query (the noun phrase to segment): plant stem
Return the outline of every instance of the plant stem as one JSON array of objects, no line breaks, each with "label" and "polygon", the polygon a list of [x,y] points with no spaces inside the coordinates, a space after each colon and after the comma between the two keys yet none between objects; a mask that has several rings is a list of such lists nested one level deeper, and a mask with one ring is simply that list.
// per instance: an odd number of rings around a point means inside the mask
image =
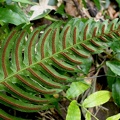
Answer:
[{"label": "plant stem", "polygon": [[88,108],[83,107],[81,104],[77,103],[80,107],[81,107],[93,117],[97,120],[100,120],[95,116],[88,110],[86,109]]},{"label": "plant stem", "polygon": [[47,16],[43,17],[49,20],[55,22],[59,20],[53,18],[49,15],[45,15]]},{"label": "plant stem", "polygon": [[[95,116],[88,110],[86,109],[88,108],[86,108],[79,103],[77,101],[77,105],[81,107],[93,117],[97,120],[100,120]],[[66,98],[70,101],[71,101],[73,100]]]}]

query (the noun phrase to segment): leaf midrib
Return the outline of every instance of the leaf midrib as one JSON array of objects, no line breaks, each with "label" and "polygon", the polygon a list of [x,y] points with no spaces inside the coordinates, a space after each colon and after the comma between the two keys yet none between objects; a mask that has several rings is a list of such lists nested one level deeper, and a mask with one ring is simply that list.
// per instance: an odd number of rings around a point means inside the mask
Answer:
[{"label": "leaf midrib", "polygon": [[[27,69],[32,67],[33,66],[46,60],[47,59],[49,59],[55,56],[56,55],[61,53],[67,50],[80,44],[95,38],[99,38],[101,36],[114,33],[119,31],[119,30],[117,27],[116,30],[110,31],[107,33],[102,34],[98,36],[92,37],[88,39],[81,41],[71,46],[70,46],[59,52],[57,52],[48,57],[43,58],[43,59],[38,62],[36,62],[30,65],[29,66],[22,69],[16,72],[15,73],[15,74],[10,75],[4,79],[2,80],[0,80],[1,82],[0,83],[4,82],[5,81],[6,81],[12,77],[13,77],[18,74],[25,70],[27,70]],[[98,47],[98,49],[99,49],[99,48]],[[86,57],[86,59],[87,59],[87,58]]]}]

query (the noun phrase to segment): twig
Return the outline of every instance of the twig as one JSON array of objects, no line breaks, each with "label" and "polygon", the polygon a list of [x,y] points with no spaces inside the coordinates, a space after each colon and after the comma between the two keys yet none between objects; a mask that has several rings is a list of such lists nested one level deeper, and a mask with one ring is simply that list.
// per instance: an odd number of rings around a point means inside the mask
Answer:
[{"label": "twig", "polygon": [[78,1],[72,0],[75,5],[76,9],[77,9],[80,16],[83,17],[84,17],[84,16],[80,8]]}]

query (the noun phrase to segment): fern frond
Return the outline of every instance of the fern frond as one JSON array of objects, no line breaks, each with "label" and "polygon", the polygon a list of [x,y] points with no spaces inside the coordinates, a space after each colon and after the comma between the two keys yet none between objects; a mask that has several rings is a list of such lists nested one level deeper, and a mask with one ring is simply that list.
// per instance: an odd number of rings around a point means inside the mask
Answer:
[{"label": "fern frond", "polygon": [[[18,28],[14,29],[6,39],[3,43],[0,50],[0,103],[4,105],[12,108],[19,111],[26,112],[33,112],[38,111],[52,107],[51,103],[55,101],[54,97],[47,100],[46,95],[52,95],[61,91],[67,87],[62,83],[66,83],[74,81],[77,79],[77,76],[71,77],[70,78],[69,73],[77,73],[81,72],[85,74],[88,72],[92,62],[92,54],[104,52],[103,51],[107,46],[108,48],[110,43],[116,39],[120,39],[120,22],[116,19],[111,22],[106,21],[102,23],[100,22],[96,22],[92,19],[89,20],[73,19],[65,24],[61,22],[56,22],[51,25],[46,29],[42,35],[40,33],[46,26],[42,26],[36,29],[30,34],[25,30],[27,29],[21,30]],[[0,118],[5,119],[13,120],[12,116],[8,115],[9,114],[0,109]]]}]

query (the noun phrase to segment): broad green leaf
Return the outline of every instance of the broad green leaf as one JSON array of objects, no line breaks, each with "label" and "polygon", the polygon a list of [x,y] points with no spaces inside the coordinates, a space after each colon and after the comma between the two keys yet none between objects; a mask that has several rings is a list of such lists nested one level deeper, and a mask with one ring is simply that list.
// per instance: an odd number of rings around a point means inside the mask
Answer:
[{"label": "broad green leaf", "polygon": [[120,89],[120,78],[117,78],[116,82],[112,85],[112,95],[115,102],[119,107],[120,105],[120,91],[119,93]]},{"label": "broad green leaf", "polygon": [[112,72],[120,76],[120,62],[118,61],[107,61],[106,64],[111,70]]},{"label": "broad green leaf", "polygon": [[118,52],[119,54],[120,50],[120,40],[119,39],[115,39],[111,44],[110,46],[111,48],[114,52]]},{"label": "broad green leaf", "polygon": [[110,99],[111,95],[112,94],[108,91],[103,90],[96,92],[90,95],[83,101],[82,105],[87,108],[98,106],[105,103]]},{"label": "broad green leaf", "polygon": [[116,0],[117,4],[118,3],[120,9],[120,0]]},{"label": "broad green leaf", "polygon": [[116,115],[114,115],[112,116],[107,118],[106,120],[119,120],[120,118],[120,113]]},{"label": "broad green leaf", "polygon": [[28,4],[32,4],[33,5],[35,3],[28,1],[30,0],[11,0],[14,2],[19,2]]},{"label": "broad green leaf", "polygon": [[71,87],[67,90],[66,95],[66,97],[70,99],[70,98],[74,98],[77,97],[90,87],[91,86],[83,82],[74,82],[69,86]]},{"label": "broad green leaf", "polygon": [[16,5],[7,5],[6,8],[2,8],[1,6],[0,11],[1,11],[0,16],[0,21],[3,21],[5,23],[10,23],[16,25],[18,25],[24,23],[28,23],[29,22],[26,16],[22,10]]},{"label": "broad green leaf", "polygon": [[73,100],[70,104],[68,108],[67,113],[66,120],[81,120],[81,113],[76,101],[77,100]]},{"label": "broad green leaf", "polygon": [[64,12],[65,7],[64,4],[61,4],[57,9],[55,13],[57,13],[61,15],[66,15],[65,10]]},{"label": "broad green leaf", "polygon": [[107,82],[110,89],[112,90],[112,85],[115,83],[116,79],[117,76],[108,68],[107,73]]},{"label": "broad green leaf", "polygon": [[94,3],[98,9],[99,11],[101,8],[100,0],[93,0],[94,2]]},{"label": "broad green leaf", "polygon": [[93,61],[92,57],[91,59],[90,57],[89,59],[85,60],[85,64],[83,61],[83,65],[82,63],[81,68],[85,75],[86,74],[87,75],[90,69],[91,65]]},{"label": "broad green leaf", "polygon": [[85,8],[87,7],[86,2],[85,0],[82,0],[82,2]]},{"label": "broad green leaf", "polygon": [[116,59],[120,61],[120,52],[117,52],[114,57]]},{"label": "broad green leaf", "polygon": [[0,3],[4,2],[6,0],[0,0]]}]

